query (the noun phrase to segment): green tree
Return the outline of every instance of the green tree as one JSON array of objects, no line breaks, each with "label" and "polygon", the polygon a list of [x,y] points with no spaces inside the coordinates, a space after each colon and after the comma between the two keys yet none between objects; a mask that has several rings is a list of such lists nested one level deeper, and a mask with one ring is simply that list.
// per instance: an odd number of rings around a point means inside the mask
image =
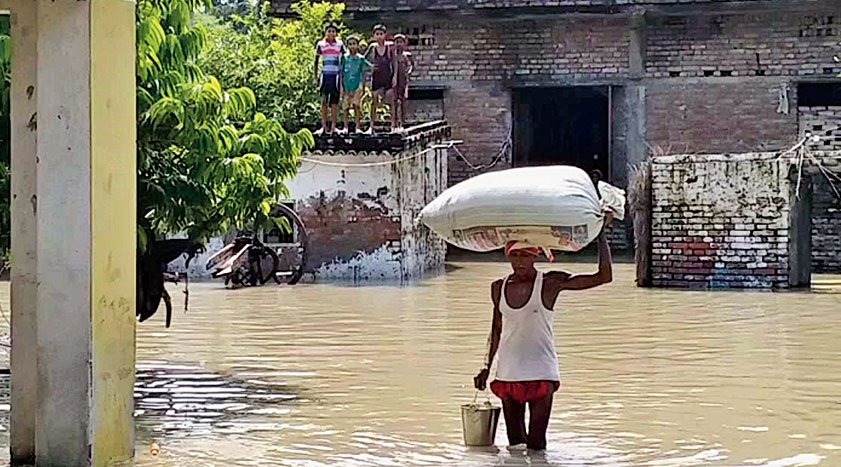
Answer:
[{"label": "green tree", "polygon": [[[271,214],[274,204],[288,193],[284,181],[296,173],[299,153],[314,142],[307,130],[289,134],[278,121],[255,111],[256,99],[254,92],[246,87],[224,88],[214,76],[205,72],[199,59],[206,42],[206,29],[194,21],[193,15],[201,9],[210,7],[210,0],[140,0],[137,4],[137,46],[138,242],[140,253],[138,264],[138,314],[142,321],[155,313],[162,298],[166,302],[168,326],[171,308],[163,283],[162,266],[185,251],[193,251],[209,238],[233,229],[272,228],[276,223]],[[186,233],[186,240],[164,240],[165,235]]]},{"label": "green tree", "polygon": [[274,204],[288,193],[283,181],[294,175],[300,152],[314,143],[309,132],[287,133],[279,122],[255,111],[256,100],[254,92],[245,86],[225,90],[216,78],[203,70],[198,59],[206,43],[206,32],[203,26],[192,21],[192,14],[200,8],[210,6],[206,0],[142,0],[138,2],[137,27],[138,199],[141,249],[152,238],[183,232],[191,239],[201,242],[232,228],[251,229],[267,226],[273,220],[268,216]]},{"label": "green tree", "polygon": [[213,6],[212,11],[214,15],[226,20],[230,19],[234,16],[244,16],[250,13],[258,2],[255,0],[213,0]]},{"label": "green tree", "polygon": [[[345,6],[340,3],[313,2],[306,0],[292,6],[297,16],[293,19],[273,19],[266,13],[269,3],[264,1],[245,16],[231,16],[229,22],[207,15],[200,15],[199,20],[208,31],[209,43],[201,56],[200,63],[203,69],[217,77],[226,86],[251,88],[256,95],[257,109],[269,117],[278,120],[286,128],[299,128],[316,125],[320,120],[320,100],[318,91],[313,81],[312,68],[315,44],[323,35],[324,24],[331,21],[340,23]],[[343,27],[342,35],[346,37],[352,32]]]}]

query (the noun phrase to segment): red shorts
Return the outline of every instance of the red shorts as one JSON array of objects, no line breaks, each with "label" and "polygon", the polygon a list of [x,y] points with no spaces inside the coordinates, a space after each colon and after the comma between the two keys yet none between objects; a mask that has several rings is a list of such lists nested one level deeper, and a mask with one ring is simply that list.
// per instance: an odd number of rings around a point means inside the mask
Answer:
[{"label": "red shorts", "polygon": [[538,381],[522,381],[512,382],[496,380],[490,383],[490,388],[493,393],[502,400],[511,399],[520,403],[526,403],[542,399],[556,392],[560,387],[560,382],[544,380]]}]

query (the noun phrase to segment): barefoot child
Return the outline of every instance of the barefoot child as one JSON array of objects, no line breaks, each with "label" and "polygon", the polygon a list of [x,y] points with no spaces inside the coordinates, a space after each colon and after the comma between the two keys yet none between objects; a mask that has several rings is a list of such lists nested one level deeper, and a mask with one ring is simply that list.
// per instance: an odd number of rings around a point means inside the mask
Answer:
[{"label": "barefoot child", "polygon": [[[330,23],[325,30],[325,37],[317,43],[314,72],[321,96],[322,104],[322,125],[320,130],[316,131],[317,136],[327,131],[328,106],[330,108],[332,118],[329,133],[335,132],[338,118],[338,106],[340,98],[340,79],[341,61],[344,51],[344,47],[341,41],[337,39],[338,27],[335,23]],[[319,63],[322,67],[319,73]]]},{"label": "barefoot child", "polygon": [[368,133],[373,133],[377,118],[377,113],[381,100],[385,100],[387,104],[392,104],[392,86],[394,79],[394,55],[393,44],[386,41],[386,37],[387,31],[385,25],[377,25],[373,27],[374,42],[370,47],[366,53],[366,57],[369,62],[373,64],[372,83],[372,89],[373,93],[371,111],[371,126]]},{"label": "barefoot child", "polygon": [[412,55],[407,49],[407,41],[405,35],[398,34],[394,36],[395,56],[394,60],[395,66],[395,74],[393,82],[393,95],[394,103],[393,107],[392,128],[393,131],[402,131],[405,124],[406,114],[406,106],[408,99],[409,76],[411,75],[414,65]]},{"label": "barefoot child", "polygon": [[344,128],[343,132],[349,132],[349,114],[352,107],[354,113],[356,133],[362,133],[361,124],[361,101],[364,90],[364,79],[370,64],[359,52],[359,39],[355,36],[351,36],[347,40],[348,53],[344,56],[342,67],[342,82],[344,113]]},{"label": "barefoot child", "polygon": [[[541,451],[546,448],[546,432],[550,418],[554,394],[560,387],[559,366],[553,331],[554,310],[559,293],[563,291],[586,290],[612,281],[611,257],[608,244],[603,230],[598,240],[599,254],[598,272],[590,274],[572,274],[560,271],[541,273],[533,265],[542,250],[512,242],[506,244],[505,251],[514,273],[492,284],[493,319],[488,358],[485,366],[474,379],[476,389],[485,390],[491,364],[497,356],[496,379],[490,383],[490,390],[502,400],[504,417],[510,445],[515,446],[525,445],[528,449]],[[528,426],[524,416],[527,404],[530,412]],[[604,226],[608,225],[613,217],[608,213]]]}]

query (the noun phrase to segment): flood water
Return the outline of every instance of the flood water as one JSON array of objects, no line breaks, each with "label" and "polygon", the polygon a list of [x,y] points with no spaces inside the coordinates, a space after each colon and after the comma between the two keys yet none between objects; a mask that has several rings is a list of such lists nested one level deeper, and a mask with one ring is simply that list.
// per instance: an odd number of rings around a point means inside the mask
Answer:
[{"label": "flood water", "polygon": [[[615,282],[593,291],[562,293],[555,322],[563,386],[555,400],[547,453],[540,455],[507,451],[504,421],[497,434],[498,449],[463,448],[459,407],[473,398],[472,378],[482,364],[490,321],[490,281],[509,272],[504,263],[459,264],[445,275],[411,286],[304,285],[225,291],[219,283],[191,284],[190,309],[185,315],[178,304],[171,330],[164,329],[161,315],[138,327],[137,462],[138,466],[317,465],[498,465],[617,466],[766,465],[770,467],[841,464],[841,293],[690,292],[637,289],[632,282],[632,265],[619,265]],[[824,277],[822,291],[831,292],[841,279]],[[590,269],[592,265],[555,266],[575,271]],[[152,441],[161,445],[160,454],[149,453]]]}]

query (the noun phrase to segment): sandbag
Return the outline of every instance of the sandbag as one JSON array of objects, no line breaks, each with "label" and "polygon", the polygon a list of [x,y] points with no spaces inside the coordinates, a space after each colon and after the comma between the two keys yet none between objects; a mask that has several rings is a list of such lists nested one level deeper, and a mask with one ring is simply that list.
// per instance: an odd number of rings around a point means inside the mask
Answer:
[{"label": "sandbag", "polygon": [[446,190],[422,210],[418,219],[449,243],[460,248],[480,252],[486,252],[501,248],[509,241],[518,241],[528,245],[569,252],[578,251],[594,240],[601,231],[604,220],[603,209],[610,209],[618,219],[624,218],[624,191],[601,182],[600,189],[606,202],[602,204],[592,180],[583,170],[570,166],[549,166],[511,169],[483,174],[469,179]]}]

